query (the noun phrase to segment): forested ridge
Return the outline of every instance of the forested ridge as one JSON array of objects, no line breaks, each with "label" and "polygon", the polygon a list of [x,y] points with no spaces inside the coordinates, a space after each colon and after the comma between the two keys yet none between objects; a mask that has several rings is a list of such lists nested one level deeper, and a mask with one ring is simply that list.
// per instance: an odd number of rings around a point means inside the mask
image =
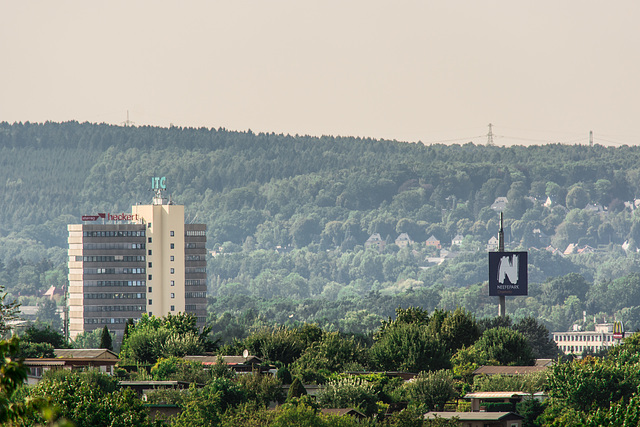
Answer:
[{"label": "forested ridge", "polygon": [[[11,295],[26,304],[37,303],[47,288],[66,281],[66,225],[80,222],[80,215],[101,212],[128,212],[132,204],[151,201],[150,176],[166,176],[170,195],[176,203],[184,204],[189,221],[207,223],[207,247],[216,254],[208,261],[211,324],[220,336],[230,339],[236,332],[260,324],[314,322],[326,329],[369,334],[399,306],[420,305],[427,309],[464,307],[480,317],[495,315],[495,300],[486,296],[486,243],[498,231],[498,213],[490,207],[497,197],[506,197],[505,228],[508,248],[530,250],[530,297],[508,298],[507,311],[517,318],[536,316],[551,329],[565,329],[588,313],[588,319],[623,319],[631,329],[640,327],[639,260],[635,245],[640,239],[640,221],[632,203],[640,194],[640,148],[560,145],[499,147],[473,144],[424,146],[420,144],[347,137],[283,135],[200,128],[120,127],[102,123],[0,123],[0,281]],[[437,265],[429,260],[445,253],[423,243],[433,234],[454,256]],[[372,233],[378,233],[387,245],[383,251],[363,247]],[[565,256],[547,251],[549,245],[563,251],[570,244],[591,250]],[[400,233],[407,233],[415,243],[404,249],[393,243]],[[455,235],[463,236],[463,242],[450,247]]]}]

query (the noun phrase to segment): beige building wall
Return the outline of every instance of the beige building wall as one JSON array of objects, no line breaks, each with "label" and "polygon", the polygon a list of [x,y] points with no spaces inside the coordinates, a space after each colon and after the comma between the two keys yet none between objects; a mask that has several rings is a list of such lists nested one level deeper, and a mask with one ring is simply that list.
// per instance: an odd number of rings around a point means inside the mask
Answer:
[{"label": "beige building wall", "polygon": [[[146,225],[147,273],[147,313],[157,316],[162,316],[171,313],[185,312],[185,260],[184,253],[185,243],[184,220],[184,206],[169,204],[153,204],[132,206],[132,214],[136,214],[142,219],[138,220]],[[155,202],[163,199],[154,199]]]}]

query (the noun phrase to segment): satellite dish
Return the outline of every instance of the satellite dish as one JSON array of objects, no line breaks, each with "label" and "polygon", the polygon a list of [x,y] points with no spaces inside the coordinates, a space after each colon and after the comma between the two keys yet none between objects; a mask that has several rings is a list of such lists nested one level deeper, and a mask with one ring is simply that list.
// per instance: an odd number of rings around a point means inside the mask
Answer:
[{"label": "satellite dish", "polygon": [[245,359],[247,359],[249,354],[249,352],[246,348],[243,352],[243,354],[242,354]]}]

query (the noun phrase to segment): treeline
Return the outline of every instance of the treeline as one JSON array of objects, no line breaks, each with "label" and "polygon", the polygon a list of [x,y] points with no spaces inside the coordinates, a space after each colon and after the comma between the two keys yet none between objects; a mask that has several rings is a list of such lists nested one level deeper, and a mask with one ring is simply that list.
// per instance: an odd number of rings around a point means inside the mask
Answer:
[{"label": "treeline", "polygon": [[[317,426],[458,426],[458,421],[424,420],[427,411],[470,411],[470,403],[463,398],[469,392],[524,392],[530,396],[519,402],[484,403],[487,412],[516,412],[523,417],[523,425],[528,427],[570,425],[638,425],[640,335],[630,336],[621,344],[599,354],[583,354],[583,359],[558,358],[558,348],[549,338],[549,331],[532,317],[513,322],[507,316],[477,320],[463,309],[430,311],[411,307],[397,310],[395,315],[384,320],[369,342],[347,335],[324,330],[313,324],[303,324],[296,327],[263,327],[216,349],[216,343],[195,328],[196,320],[193,316],[144,317],[138,324],[128,326],[120,354],[122,363],[111,377],[93,371],[51,371],[35,387],[20,386],[27,373],[15,360],[25,348],[51,350],[51,342],[62,337],[51,330],[30,329],[21,340],[0,341],[1,364],[6,373],[0,379],[5,393],[0,394],[0,421],[25,425],[71,421],[80,426],[125,425],[137,426],[166,425],[177,427],[193,425],[250,426],[312,425]],[[141,399],[129,390],[118,387],[118,380],[185,381],[192,384],[188,389],[152,391],[145,396],[148,404],[177,405],[181,412],[173,418],[153,424]],[[542,372],[523,375],[474,375],[473,371],[481,365],[521,366],[532,365],[536,357],[555,358],[555,364]],[[240,355],[245,349],[262,360],[260,368],[275,368],[275,375],[265,375],[257,368],[251,374],[237,375],[224,363],[224,356]],[[321,409],[354,408],[367,418],[359,421],[353,418],[322,415]],[[217,362],[206,367],[200,362],[182,359],[184,355],[209,354],[217,354]],[[412,381],[373,371],[417,373]],[[315,397],[307,395],[306,388],[311,384],[322,386]],[[542,391],[549,398],[539,400],[532,397]],[[268,409],[273,402],[280,403],[276,410]]]},{"label": "treeline", "polygon": [[[236,308],[220,306],[226,295],[238,294],[267,299],[284,297],[292,301],[320,300],[328,305],[376,293],[392,299],[410,299],[409,292],[439,295],[428,307],[472,307],[479,316],[494,312],[483,304],[471,306],[486,277],[486,243],[498,230],[498,213],[490,207],[497,197],[505,197],[505,234],[508,247],[530,250],[532,290],[549,279],[577,272],[595,287],[639,271],[636,252],[640,236],[640,219],[633,203],[640,190],[640,148],[554,145],[509,148],[469,144],[428,146],[362,138],[294,136],[213,129],[129,127],[74,122],[0,124],[0,259],[5,266],[15,262],[34,265],[47,258],[58,271],[66,262],[67,224],[80,222],[80,215],[129,210],[132,204],[150,201],[149,177],[166,175],[171,199],[186,206],[187,220],[206,223],[208,247],[218,255],[208,262],[209,294],[216,298],[211,310],[216,316]],[[2,277],[8,293],[25,298],[40,296],[45,286],[11,272],[12,277]],[[598,253],[563,258],[543,251],[549,244],[561,250],[571,243],[596,249]],[[433,234],[444,247],[460,254],[436,266],[428,260],[443,253],[423,243]],[[383,252],[365,251],[364,243],[375,232],[388,244]],[[541,303],[518,304],[513,315],[540,315]],[[636,305],[599,309],[611,318],[627,307],[626,317],[634,320]],[[415,243],[404,250],[394,244],[399,233],[407,233]],[[567,322],[552,314],[543,316],[551,328],[564,328]],[[389,315],[388,307],[378,313],[361,305],[356,308],[378,316]],[[465,240],[451,249],[451,240],[459,233]]]}]

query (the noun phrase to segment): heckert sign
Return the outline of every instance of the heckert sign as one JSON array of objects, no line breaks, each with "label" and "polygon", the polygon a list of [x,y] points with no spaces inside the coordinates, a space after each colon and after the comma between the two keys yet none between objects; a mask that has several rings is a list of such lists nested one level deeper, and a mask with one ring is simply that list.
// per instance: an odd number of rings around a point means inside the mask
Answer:
[{"label": "heckert sign", "polygon": [[504,296],[508,295],[515,296],[523,296],[528,295],[528,274],[527,270],[528,252],[489,252],[489,296]]}]

